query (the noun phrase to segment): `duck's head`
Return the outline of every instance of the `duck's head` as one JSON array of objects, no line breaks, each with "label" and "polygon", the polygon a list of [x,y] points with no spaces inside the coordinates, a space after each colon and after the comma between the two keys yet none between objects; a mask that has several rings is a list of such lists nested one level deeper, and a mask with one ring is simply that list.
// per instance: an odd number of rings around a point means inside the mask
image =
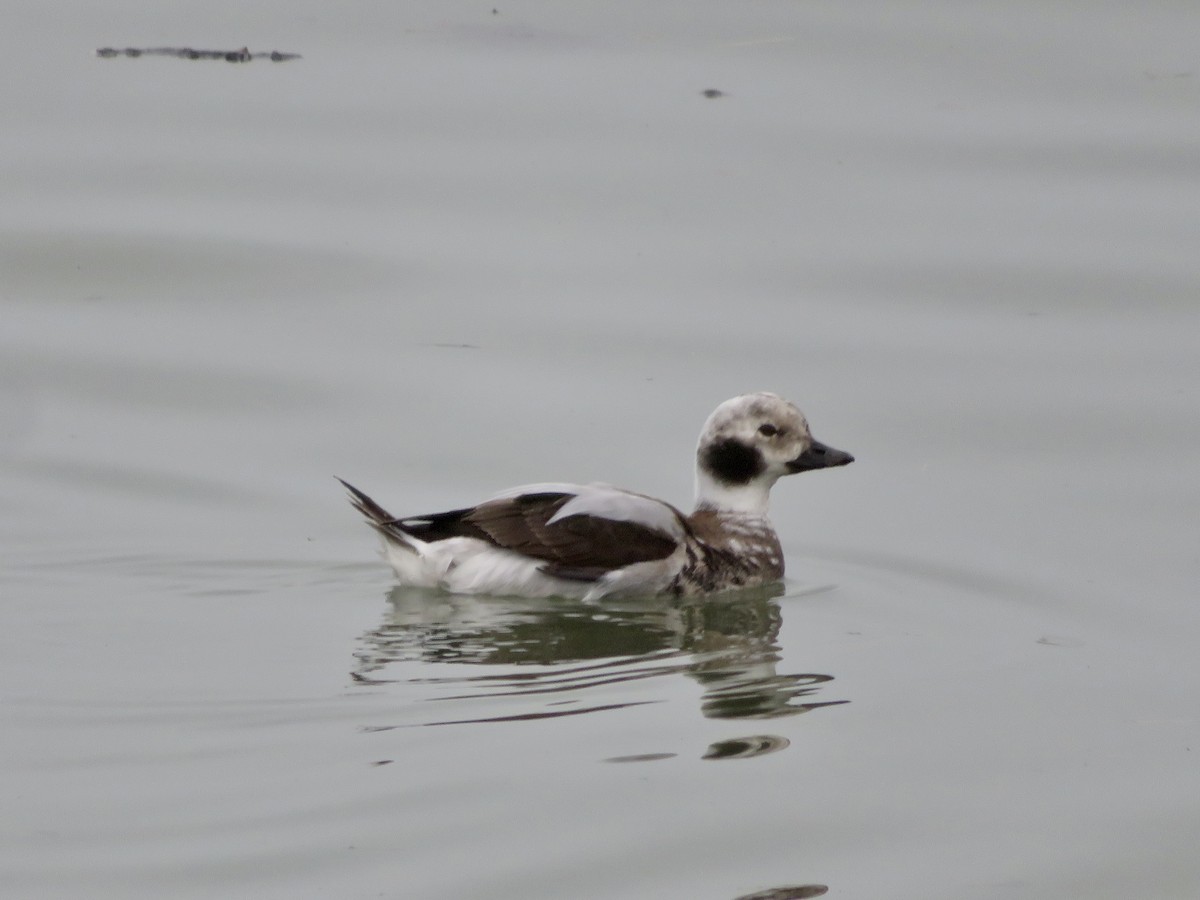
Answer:
[{"label": "duck's head", "polygon": [[697,506],[758,515],[766,514],[770,489],[781,476],[809,470],[846,465],[853,461],[853,455],[825,445],[813,438],[806,419],[795,405],[776,394],[762,392],[738,396],[719,405],[705,423],[697,447],[696,482]]}]

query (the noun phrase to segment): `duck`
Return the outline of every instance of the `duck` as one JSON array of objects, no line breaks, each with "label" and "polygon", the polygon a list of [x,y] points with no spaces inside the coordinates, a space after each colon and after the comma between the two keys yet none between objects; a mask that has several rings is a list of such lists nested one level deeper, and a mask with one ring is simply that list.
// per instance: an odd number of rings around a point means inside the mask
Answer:
[{"label": "duck", "polygon": [[772,392],[740,394],[718,405],[705,422],[696,446],[694,510],[688,515],[663,500],[606,484],[538,483],[508,489],[475,506],[422,515],[395,517],[362,491],[340,478],[354,507],[382,538],[384,556],[402,585],[463,594],[489,594],[534,598],[565,597],[589,602],[633,595],[695,596],[758,587],[780,581],[785,572],[783,547],[767,515],[770,490],[780,478],[797,473],[849,465],[854,456],[813,439],[807,420],[795,404]]}]

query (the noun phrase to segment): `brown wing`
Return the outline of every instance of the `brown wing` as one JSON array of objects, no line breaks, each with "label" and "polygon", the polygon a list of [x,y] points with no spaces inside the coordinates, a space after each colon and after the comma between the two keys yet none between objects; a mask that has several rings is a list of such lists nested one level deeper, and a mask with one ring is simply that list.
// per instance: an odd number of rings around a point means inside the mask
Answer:
[{"label": "brown wing", "polygon": [[675,551],[677,542],[659,530],[635,523],[588,515],[573,515],[552,523],[548,521],[575,495],[560,493],[525,494],[487,502],[472,510],[464,517],[466,522],[486,533],[491,543],[546,562],[544,569],[548,574],[580,580],[594,580],[608,571],[635,563],[663,559]]}]

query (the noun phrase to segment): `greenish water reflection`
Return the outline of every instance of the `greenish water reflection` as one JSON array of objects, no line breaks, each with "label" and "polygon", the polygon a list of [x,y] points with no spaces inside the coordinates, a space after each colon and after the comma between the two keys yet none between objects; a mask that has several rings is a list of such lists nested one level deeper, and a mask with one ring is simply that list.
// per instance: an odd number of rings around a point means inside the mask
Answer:
[{"label": "greenish water reflection", "polygon": [[[794,715],[847,700],[816,700],[816,694],[834,676],[816,673],[779,673],[782,585],[767,588],[699,599],[647,598],[594,605],[571,600],[460,596],[403,587],[391,589],[382,623],[362,636],[353,677],[361,684],[414,683],[463,686],[462,693],[438,694],[438,700],[470,700],[544,696],[536,709],[472,711],[472,716],[436,724],[544,718],[653,702],[642,692],[626,700],[612,693],[617,684],[682,673],[703,686],[700,708],[705,717],[717,719],[765,719]],[[480,673],[445,675],[422,666],[414,677],[412,662],[479,666]],[[563,704],[563,694],[573,694],[573,704]],[[710,759],[732,755],[714,751]]]}]

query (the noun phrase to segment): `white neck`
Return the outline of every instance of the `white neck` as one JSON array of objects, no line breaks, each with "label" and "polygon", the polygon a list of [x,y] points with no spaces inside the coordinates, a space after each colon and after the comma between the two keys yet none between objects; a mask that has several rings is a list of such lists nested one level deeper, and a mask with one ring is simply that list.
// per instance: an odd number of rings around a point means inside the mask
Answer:
[{"label": "white neck", "polygon": [[729,485],[718,481],[702,470],[696,470],[696,509],[704,508],[750,516],[765,517],[767,513],[770,490],[775,480],[760,476],[746,485]]}]

